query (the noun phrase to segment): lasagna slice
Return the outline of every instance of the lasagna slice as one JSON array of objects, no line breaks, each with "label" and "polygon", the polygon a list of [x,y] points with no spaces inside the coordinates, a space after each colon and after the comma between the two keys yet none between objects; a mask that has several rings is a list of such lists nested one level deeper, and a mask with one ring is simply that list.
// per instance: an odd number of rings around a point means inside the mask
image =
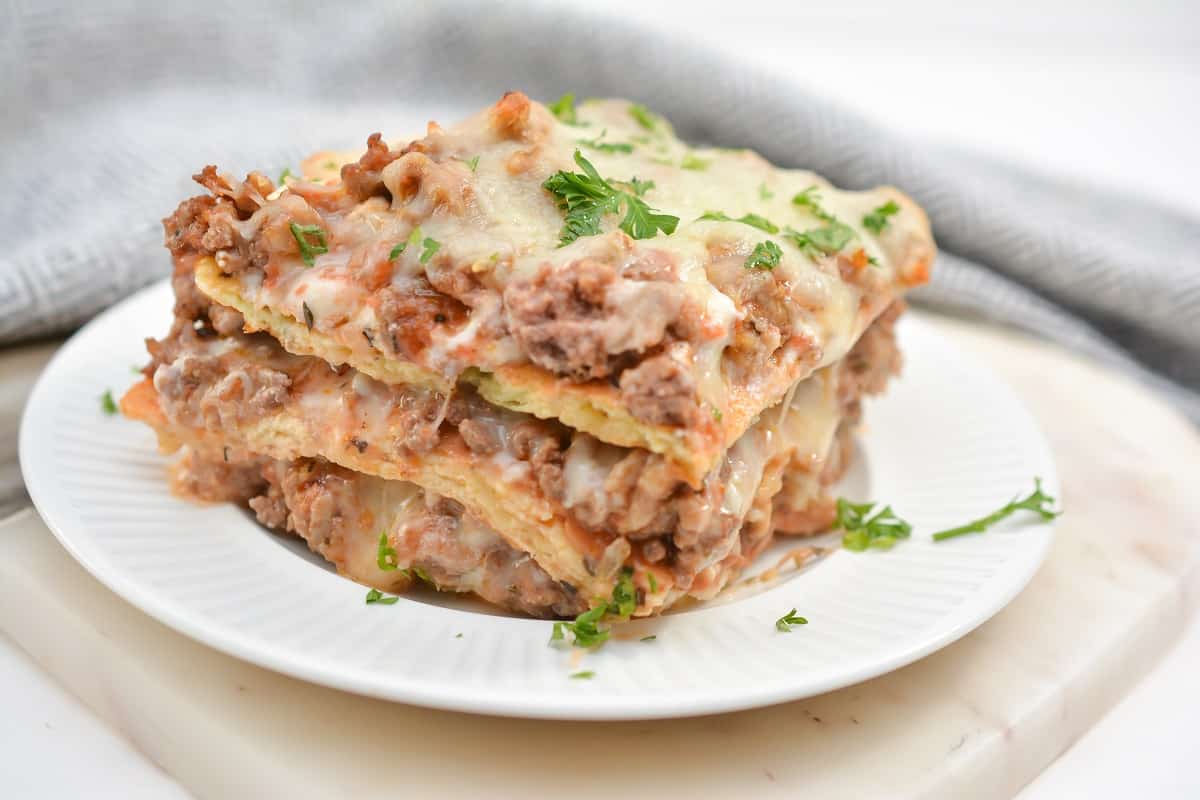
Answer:
[{"label": "lasagna slice", "polygon": [[829,526],[834,510],[826,489],[847,467],[863,396],[881,391],[900,365],[893,332],[904,289],[924,280],[934,247],[922,212],[896,191],[839,192],[813,174],[775,169],[751,152],[687,149],[663,120],[619,100],[586,103],[566,122],[516,93],[449,131],[431,124],[427,137],[393,149],[373,135],[362,155],[320,154],[306,163],[304,178],[277,186],[256,172],[239,182],[207,168],[196,177],[211,193],[187,200],[163,224],[174,263],[175,321],[165,337],[147,342],[152,360],[120,404],[124,413],[153,427],[164,452],[177,453],[172,486],[187,497],[243,503],[268,527],[297,534],[349,578],[384,591],[401,591],[418,579],[534,616],[570,616],[632,590],[634,615],[658,614],[684,598],[709,599],[736,577],[778,534],[809,534]]},{"label": "lasagna slice", "polygon": [[167,221],[167,245],[209,298],[240,313],[248,329],[269,332],[287,351],[350,367],[383,383],[448,393],[466,383],[489,403],[560,423],[614,445],[641,448],[670,458],[697,488],[730,447],[799,380],[840,360],[872,321],[908,287],[924,282],[935,250],[921,210],[897,190],[839,191],[811,172],[777,169],[752,152],[689,147],[676,138],[667,122],[623,101],[588,101],[565,121],[517,92],[488,109],[448,129],[431,122],[426,136],[393,148],[373,134],[364,153],[335,172],[328,158],[315,173],[278,187],[258,173],[241,182],[207,167],[196,179],[211,193],[188,201]]}]

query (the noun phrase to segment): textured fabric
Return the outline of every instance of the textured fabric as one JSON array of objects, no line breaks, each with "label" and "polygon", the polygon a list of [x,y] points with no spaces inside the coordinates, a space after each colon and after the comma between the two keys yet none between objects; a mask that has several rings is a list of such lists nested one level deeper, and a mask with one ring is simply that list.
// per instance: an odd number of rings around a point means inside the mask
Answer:
[{"label": "textured fabric", "polygon": [[4,112],[0,119],[0,230],[7,245],[0,257],[0,343],[63,331],[169,270],[158,221],[196,189],[187,178],[207,162],[233,172],[292,164],[312,149],[360,146],[371,130],[392,138],[413,132],[414,113],[449,121],[515,87],[545,100],[564,92],[635,98],[669,117],[685,139],[753,148],[776,163],[812,169],[849,188],[892,182],[927,208],[942,252],[932,285],[918,293],[918,301],[1015,325],[1098,357],[1160,388],[1197,421],[1200,413],[1200,222],[1153,204],[1031,174],[1015,167],[901,138],[808,93],[784,77],[751,68],[677,37],[545,5],[469,2],[411,5],[363,0],[338,10],[327,2],[253,3],[209,1],[202,4],[156,3],[74,7],[48,2],[9,12],[0,31],[0,82]]}]

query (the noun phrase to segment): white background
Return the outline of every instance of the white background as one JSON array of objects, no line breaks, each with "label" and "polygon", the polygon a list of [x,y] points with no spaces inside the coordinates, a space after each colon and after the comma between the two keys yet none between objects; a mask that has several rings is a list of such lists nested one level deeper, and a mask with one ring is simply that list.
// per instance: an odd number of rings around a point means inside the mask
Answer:
[{"label": "white background", "polygon": [[[906,132],[1176,205],[1200,215],[1200,3],[1057,0],[972,4],[943,0],[807,2],[693,1],[687,4],[589,0],[580,6],[683,31],[770,67],[784,80],[796,81]],[[1091,732],[1021,794],[1021,800],[1057,798],[1200,798],[1200,741],[1193,722],[1200,698],[1194,665],[1200,664],[1200,625],[1194,625],[1171,655]],[[52,682],[6,639],[0,638],[0,793],[7,798],[72,797],[173,798],[186,794]],[[1180,268],[1199,269],[1195,253]]]}]

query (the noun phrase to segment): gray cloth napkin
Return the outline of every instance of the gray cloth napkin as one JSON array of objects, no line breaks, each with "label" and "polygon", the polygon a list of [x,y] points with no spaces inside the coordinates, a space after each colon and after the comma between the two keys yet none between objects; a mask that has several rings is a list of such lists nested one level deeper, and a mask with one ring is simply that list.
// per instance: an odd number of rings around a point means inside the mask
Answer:
[{"label": "gray cloth napkin", "polygon": [[[0,236],[0,344],[68,330],[126,294],[169,272],[158,221],[197,189],[187,178],[207,162],[233,172],[292,164],[313,149],[360,146],[372,130],[393,138],[410,132],[414,112],[444,121],[493,101],[510,88],[547,101],[564,92],[635,98],[671,119],[684,139],[755,149],[777,164],[810,168],[847,187],[897,184],[927,209],[942,251],[932,285],[918,293],[917,301],[1018,326],[1111,363],[1163,391],[1197,422],[1200,417],[1200,221],[1139,199],[1033,174],[1018,167],[900,137],[805,91],[789,78],[752,67],[670,34],[543,4],[460,1],[416,6],[373,0],[342,6],[321,2],[255,3],[211,1],[203,3],[112,3],[103,8],[48,2],[8,7],[0,34],[0,186]],[[797,73],[818,74],[821,67],[797,53]]]}]

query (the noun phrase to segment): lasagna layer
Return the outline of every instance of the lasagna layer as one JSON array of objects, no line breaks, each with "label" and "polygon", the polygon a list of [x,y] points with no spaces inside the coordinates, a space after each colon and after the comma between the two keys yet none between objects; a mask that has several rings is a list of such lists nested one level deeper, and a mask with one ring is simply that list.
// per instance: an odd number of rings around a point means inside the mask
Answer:
[{"label": "lasagna layer", "polygon": [[650,614],[684,595],[703,597],[715,591],[743,554],[743,529],[757,514],[760,528],[769,531],[772,500],[791,461],[814,470],[833,449],[840,419],[864,388],[877,391],[895,366],[890,330],[895,314],[884,315],[854,348],[877,351],[872,382],[844,382],[841,365],[823,370],[795,387],[785,403],[767,411],[726,453],[719,467],[695,490],[677,473],[674,462],[644,450],[619,448],[560,425],[491,405],[466,389],[451,395],[382,383],[346,367],[288,353],[267,335],[219,334],[215,327],[237,328],[236,320],[189,289],[187,273],[177,274],[177,318],[169,337],[149,345],[154,358],[145,381],[132,389],[122,404],[126,413],[155,427],[168,450],[178,445],[180,430],[190,431],[185,441],[215,451],[250,452],[284,462],[316,457],[358,472],[395,481],[410,481],[458,503],[505,538],[514,550],[530,554],[549,575],[589,598],[608,596],[619,569],[632,564],[646,603],[638,612]]},{"label": "lasagna layer", "polygon": [[278,461],[224,447],[216,452],[201,445],[186,445],[171,466],[172,486],[179,495],[200,500],[246,504],[266,527],[300,536],[312,550],[330,561],[343,576],[385,592],[402,594],[419,581],[428,581],[439,590],[472,593],[502,608],[536,617],[551,618],[573,617],[588,607],[571,585],[555,581],[527,554],[513,549],[504,538],[464,511],[462,505],[406,482],[386,480],[356,473],[322,460]]},{"label": "lasagna layer", "polygon": [[612,445],[642,448],[674,460],[687,481],[697,489],[738,439],[799,380],[840,360],[874,319],[908,287],[924,282],[935,250],[921,210],[895,189],[842,192],[812,173],[776,168],[751,152],[689,147],[676,138],[667,122],[623,101],[585,102],[568,123],[516,92],[451,129],[431,124],[426,136],[394,149],[374,135],[357,161],[278,187],[257,172],[240,182],[208,168],[196,177],[212,194],[187,200],[164,224],[177,267],[194,271],[200,289],[219,303],[241,312],[248,329],[268,331],[292,352],[348,365],[381,382],[447,392],[463,380],[489,402],[562,423]]}]

